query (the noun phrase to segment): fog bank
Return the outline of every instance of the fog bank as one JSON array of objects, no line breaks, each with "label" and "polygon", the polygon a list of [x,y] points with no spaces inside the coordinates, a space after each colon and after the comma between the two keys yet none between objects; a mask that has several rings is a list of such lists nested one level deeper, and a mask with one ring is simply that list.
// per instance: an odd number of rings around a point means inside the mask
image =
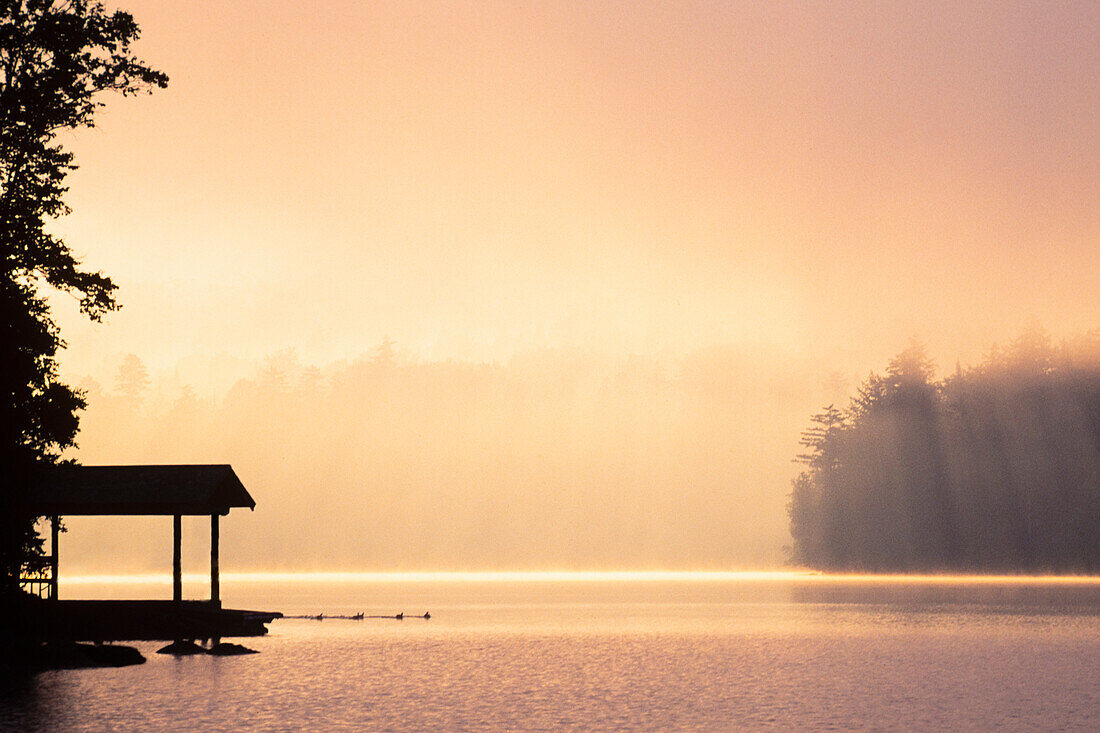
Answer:
[{"label": "fog bank", "polygon": [[[265,365],[218,397],[205,397],[165,376],[151,379],[137,357],[126,357],[111,384],[87,383],[89,403],[76,455],[83,464],[230,462],[259,503],[254,514],[237,509],[224,521],[222,563],[226,569],[329,569],[718,568],[777,566],[787,537],[784,503],[799,432],[808,408],[847,386],[842,375],[816,374],[814,367],[766,346],[713,348],[666,360],[638,356],[616,359],[578,350],[542,350],[520,354],[505,364],[418,360],[386,341],[362,357],[321,367],[303,364],[289,351],[268,357]],[[67,572],[110,572],[159,568],[171,562],[169,519],[72,519],[61,543]],[[185,555],[190,570],[205,567],[207,521],[185,521]]]}]

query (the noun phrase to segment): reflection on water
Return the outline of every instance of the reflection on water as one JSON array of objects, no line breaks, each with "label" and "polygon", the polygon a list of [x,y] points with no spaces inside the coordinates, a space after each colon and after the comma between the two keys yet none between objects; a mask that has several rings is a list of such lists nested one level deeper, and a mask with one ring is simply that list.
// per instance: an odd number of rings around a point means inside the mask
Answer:
[{"label": "reflection on water", "polygon": [[[263,653],[249,658],[166,658],[151,654],[157,644],[139,645],[150,661],[137,668],[48,672],[6,692],[0,704],[0,722],[19,729],[341,729],[720,729],[766,727],[954,729],[991,727],[1089,729],[1100,714],[1100,698],[1094,688],[1100,666],[1100,584],[1095,581],[1000,581],[730,577],[571,578],[558,575],[522,579],[373,577],[239,578],[222,584],[227,605],[302,613],[420,613],[431,610],[432,620],[277,620],[270,636],[247,642]],[[62,590],[69,597],[119,596],[121,586],[74,585]],[[157,596],[158,585],[122,584],[136,595]]]},{"label": "reflection on water", "polygon": [[975,583],[962,580],[938,582],[905,583],[864,580],[845,582],[823,582],[810,585],[794,584],[790,586],[790,600],[795,603],[889,605],[914,610],[931,610],[936,606],[972,606],[976,610],[996,610],[1008,613],[1094,613],[1100,610],[1100,585],[1089,581],[1077,582],[1069,581],[1056,583],[1028,581],[990,583]]}]

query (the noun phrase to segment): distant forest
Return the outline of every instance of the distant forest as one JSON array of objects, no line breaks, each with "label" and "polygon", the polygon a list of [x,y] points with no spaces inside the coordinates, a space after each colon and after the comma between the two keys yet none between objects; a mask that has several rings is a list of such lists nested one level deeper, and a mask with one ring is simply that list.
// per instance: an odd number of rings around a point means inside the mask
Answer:
[{"label": "distant forest", "polygon": [[[353,359],[317,366],[299,360],[293,350],[271,355],[261,365],[211,358],[195,366],[149,371],[134,354],[122,359],[115,376],[81,382],[88,399],[77,456],[84,463],[231,463],[258,503],[256,512],[232,513],[222,531],[223,562],[242,568],[408,569],[689,568],[761,567],[779,564],[786,536],[785,491],[807,406],[844,396],[856,380],[817,370],[828,359],[792,355],[771,346],[743,344],[708,348],[665,359],[656,356],[601,354],[570,347],[521,352],[499,363],[424,360],[388,341]],[[148,564],[126,568],[141,571],[163,568],[163,557],[119,536],[117,520],[73,519],[65,542],[70,572],[105,573],[95,558],[109,559],[111,571],[148,555]],[[184,562],[202,565],[208,527],[184,520]],[[171,529],[159,520],[148,532]]]},{"label": "distant forest", "polygon": [[1005,348],[992,350],[982,364],[934,381],[934,366],[920,345],[912,345],[891,360],[884,375],[870,374],[845,409],[829,405],[802,434],[804,471],[794,480],[788,506],[792,539],[791,562],[824,570],[1038,572],[1095,572],[1100,570],[1100,330],[1056,345],[1042,329],[1032,329]]}]

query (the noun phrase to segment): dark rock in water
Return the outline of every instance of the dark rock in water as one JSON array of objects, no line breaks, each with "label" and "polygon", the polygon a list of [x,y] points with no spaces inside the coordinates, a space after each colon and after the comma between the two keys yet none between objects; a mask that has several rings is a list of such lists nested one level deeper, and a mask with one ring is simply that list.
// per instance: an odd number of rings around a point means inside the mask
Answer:
[{"label": "dark rock in water", "polygon": [[119,667],[145,663],[146,659],[136,648],[125,646],[106,645],[102,646],[88,646],[85,653],[98,666],[104,666]]},{"label": "dark rock in water", "polygon": [[87,644],[67,643],[53,643],[42,645],[34,660],[34,666],[43,669],[61,669],[128,666],[145,663],[146,659],[138,650],[132,647],[111,645],[100,646]]},{"label": "dark rock in water", "polygon": [[159,654],[167,654],[177,656],[186,656],[207,653],[207,650],[192,641],[178,640],[156,651]]},{"label": "dark rock in water", "polygon": [[207,653],[217,656],[228,656],[254,654],[259,652],[237,644],[224,642],[216,644],[209,649]]}]

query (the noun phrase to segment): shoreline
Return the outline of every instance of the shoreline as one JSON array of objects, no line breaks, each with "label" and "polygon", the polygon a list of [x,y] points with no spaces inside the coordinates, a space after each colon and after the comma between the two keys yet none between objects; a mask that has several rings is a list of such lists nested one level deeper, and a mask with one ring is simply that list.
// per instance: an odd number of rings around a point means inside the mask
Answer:
[{"label": "shoreline", "polygon": [[[541,583],[640,582],[790,582],[838,583],[853,582],[976,584],[1100,584],[1100,575],[1078,574],[1038,574],[931,572],[908,573],[831,572],[808,569],[783,570],[532,570],[438,571],[252,571],[222,572],[222,583],[338,583],[357,584],[432,583]],[[162,575],[149,573],[100,575],[70,575],[61,580],[61,588],[95,585],[148,585],[170,587]],[[186,573],[183,580],[189,585],[202,583],[206,576]]]}]

